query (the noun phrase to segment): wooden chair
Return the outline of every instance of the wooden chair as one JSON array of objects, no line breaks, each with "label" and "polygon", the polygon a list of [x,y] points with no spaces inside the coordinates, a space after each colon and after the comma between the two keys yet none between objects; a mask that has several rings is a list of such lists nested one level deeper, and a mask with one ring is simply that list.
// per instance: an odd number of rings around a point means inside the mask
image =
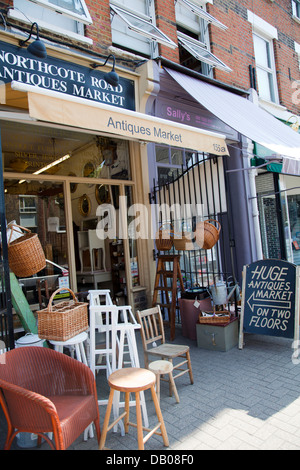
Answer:
[{"label": "wooden chair", "polygon": [[[141,334],[144,352],[144,357],[145,367],[149,368],[149,356],[155,356],[161,359],[168,359],[173,365],[173,378],[175,379],[186,373],[189,373],[191,385],[194,382],[190,357],[189,346],[170,343],[166,343],[162,316],[159,304],[158,306],[142,311],[136,311],[137,319],[141,326]],[[177,358],[182,358],[183,360],[178,363],[172,362]],[[170,396],[172,389],[170,383]]]},{"label": "wooden chair", "polygon": [[[63,450],[68,448],[92,422],[94,422],[99,443],[100,437],[99,412],[94,374],[86,365],[66,355],[48,348],[34,347],[23,347],[14,349],[5,353],[0,356],[0,403],[7,421],[8,429],[4,449],[9,450],[13,440],[19,432],[27,432],[37,434],[39,443],[42,437],[48,442],[52,449]],[[49,438],[46,433],[53,433],[54,444]]]},{"label": "wooden chair", "polygon": [[106,271],[105,250],[105,240],[99,239],[97,236],[96,230],[89,230],[87,231],[78,231],[78,245],[79,255],[81,267],[81,272],[85,271],[84,270],[83,253],[85,251],[89,251],[90,257],[91,272],[93,273],[96,269],[100,269],[99,264],[99,257],[97,258],[98,262],[98,266],[96,266],[94,250],[102,250],[102,264],[104,271]]}]

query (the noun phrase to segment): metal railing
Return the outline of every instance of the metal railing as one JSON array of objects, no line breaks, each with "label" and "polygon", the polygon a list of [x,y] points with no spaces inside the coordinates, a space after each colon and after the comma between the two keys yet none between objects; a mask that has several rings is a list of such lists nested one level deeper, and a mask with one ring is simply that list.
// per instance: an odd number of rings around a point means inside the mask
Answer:
[{"label": "metal railing", "polygon": [[[167,224],[171,224],[174,230],[174,237],[176,232],[182,228],[191,234],[192,239],[195,240],[197,222],[212,219],[218,221],[221,227],[218,242],[209,250],[203,250],[194,243],[194,249],[186,251],[182,250],[178,251],[173,247],[168,253],[181,254],[180,265],[184,283],[186,289],[201,287],[205,288],[220,279],[228,283],[232,280],[233,273],[230,237],[229,209],[227,201],[226,183],[222,157],[217,157],[202,153],[194,153],[192,161],[188,168],[170,172],[170,177],[159,183],[153,181],[153,188],[149,198],[151,203],[155,209],[154,219],[157,230]],[[156,256],[163,253],[156,250]]]}]

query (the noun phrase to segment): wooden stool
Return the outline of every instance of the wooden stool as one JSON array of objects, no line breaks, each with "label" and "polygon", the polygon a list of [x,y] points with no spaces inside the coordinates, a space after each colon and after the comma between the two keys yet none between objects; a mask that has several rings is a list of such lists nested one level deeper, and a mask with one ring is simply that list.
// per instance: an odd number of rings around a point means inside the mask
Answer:
[{"label": "wooden stool", "polygon": [[[144,450],[144,444],[154,433],[162,436],[163,440],[165,446],[169,446],[169,442],[160,407],[155,390],[155,374],[147,369],[139,368],[125,368],[114,371],[109,377],[108,381],[110,388],[110,393],[106,412],[103,425],[99,447],[100,451],[104,448],[107,432],[120,420],[125,417],[124,421],[125,433],[128,433],[129,425],[136,427],[137,429],[138,446],[139,450]],[[158,420],[158,424],[152,429],[143,427],[142,422],[140,399],[139,392],[150,389]],[[125,392],[125,411],[115,419],[113,423],[108,426],[115,391]],[[129,403],[130,393],[135,393],[136,410],[137,424],[129,422]],[[143,429],[149,433],[144,437],[143,434]],[[156,432],[160,428],[162,432]]]},{"label": "wooden stool", "polygon": [[168,374],[170,383],[170,395],[173,390],[177,404],[178,403],[180,402],[177,390],[172,373],[173,369],[173,366],[171,362],[166,360],[158,360],[150,363],[148,367],[156,376],[156,393],[159,401],[160,399],[160,376],[166,374]]}]

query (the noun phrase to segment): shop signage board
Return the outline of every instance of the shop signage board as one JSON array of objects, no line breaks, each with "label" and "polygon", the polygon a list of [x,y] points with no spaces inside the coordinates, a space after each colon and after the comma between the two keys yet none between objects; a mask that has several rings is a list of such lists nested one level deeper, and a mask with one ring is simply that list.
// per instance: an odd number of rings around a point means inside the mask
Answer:
[{"label": "shop signage board", "polygon": [[289,262],[275,259],[266,259],[255,262],[244,267],[243,272],[242,302],[241,311],[239,342],[239,349],[243,349],[243,332],[288,338],[298,340],[299,336],[299,267]]},{"label": "shop signage board", "polygon": [[195,105],[195,107],[186,104],[183,98],[176,101],[171,101],[163,98],[159,95],[156,101],[156,116],[176,122],[192,126],[198,128],[205,129],[220,133],[225,134],[228,139],[238,140],[238,132],[219,119],[207,110]]},{"label": "shop signage board", "polygon": [[212,132],[194,128],[129,110],[121,110],[110,105],[91,103],[86,100],[67,96],[62,100],[59,93],[53,92],[44,95],[42,90],[38,91],[32,87],[13,82],[11,88],[28,91],[29,115],[36,120],[50,122],[97,131],[106,132],[112,135],[125,137],[129,139],[167,144],[174,146],[196,149],[217,155],[228,155],[228,151],[224,136]]},{"label": "shop signage board", "polygon": [[135,92],[134,81],[120,76],[120,81],[118,87],[113,87],[104,80],[104,71],[98,68],[96,69],[82,66],[78,64],[49,56],[45,59],[36,58],[29,53],[25,47],[22,48],[0,41],[0,82],[4,83],[17,82],[37,87],[67,95],[86,99],[95,102],[109,105],[124,109],[135,111]]}]

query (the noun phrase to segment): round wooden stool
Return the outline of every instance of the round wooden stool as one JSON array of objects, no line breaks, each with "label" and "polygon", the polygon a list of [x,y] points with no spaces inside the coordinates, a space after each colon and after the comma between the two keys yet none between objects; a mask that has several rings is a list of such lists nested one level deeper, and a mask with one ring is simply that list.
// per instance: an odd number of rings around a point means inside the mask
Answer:
[{"label": "round wooden stool", "polygon": [[[110,387],[110,391],[108,403],[103,425],[99,447],[101,451],[104,447],[107,433],[118,421],[124,417],[124,421],[125,433],[128,433],[129,425],[137,427],[138,450],[144,450],[144,444],[154,433],[162,436],[164,445],[169,447],[169,442],[160,407],[155,390],[155,374],[147,369],[139,368],[123,368],[114,372],[109,376],[108,381]],[[140,399],[139,392],[150,389],[155,408],[156,414],[158,419],[158,423],[153,429],[143,428],[142,421]],[[114,391],[125,392],[125,411],[108,426],[113,402]],[[136,412],[137,424],[129,422],[129,403],[130,393],[135,393]],[[144,430],[149,433],[144,437],[143,434]],[[160,428],[160,432],[156,431]]]},{"label": "round wooden stool", "polygon": [[170,386],[170,396],[173,390],[174,394],[177,403],[179,403],[180,402],[176,386],[174,380],[172,372],[173,370],[173,366],[171,362],[166,360],[158,360],[150,363],[148,367],[156,376],[156,391],[158,399],[159,401],[160,399],[160,376],[163,375],[168,374],[169,378]]}]

